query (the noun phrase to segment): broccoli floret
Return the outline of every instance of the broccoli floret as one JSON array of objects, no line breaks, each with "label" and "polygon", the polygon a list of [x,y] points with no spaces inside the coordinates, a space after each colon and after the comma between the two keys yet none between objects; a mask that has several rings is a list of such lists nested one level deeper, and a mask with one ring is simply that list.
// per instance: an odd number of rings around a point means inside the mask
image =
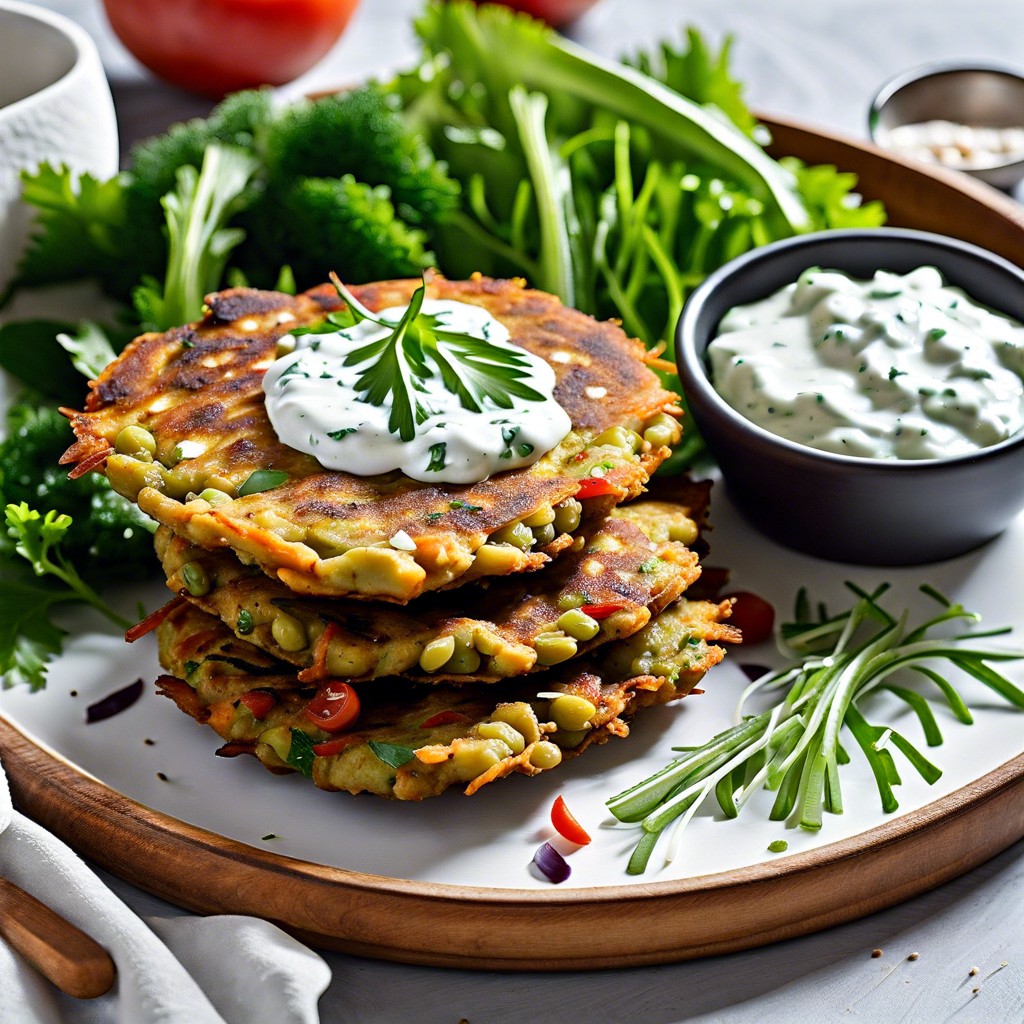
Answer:
[{"label": "broccoli floret", "polygon": [[[72,481],[57,461],[74,438],[67,420],[53,407],[22,402],[12,407],[7,416],[7,437],[0,445],[0,503],[27,503],[34,508],[59,510],[73,518],[63,549],[83,578],[95,586],[114,580],[145,579],[153,569],[152,533],[156,525],[128,501],[115,493],[101,474],[90,474]],[[7,532],[0,530],[0,556],[15,558]]]},{"label": "broccoli floret", "polygon": [[251,90],[232,95],[216,107],[206,119],[199,118],[173,126],[163,135],[147,140],[132,149],[127,188],[129,192],[154,206],[158,220],[162,223],[159,202],[164,195],[176,188],[178,168],[189,165],[200,171],[206,149],[211,143],[220,142],[249,150],[253,148],[255,134],[273,118],[272,95],[269,90]]},{"label": "broccoli floret", "polygon": [[357,283],[418,274],[432,263],[432,255],[425,250],[425,234],[397,217],[386,186],[372,187],[347,175],[340,178],[305,178],[283,188],[269,190],[262,200],[239,219],[247,234],[247,244],[239,251],[241,267],[249,280],[258,287],[273,287],[282,265],[290,265],[299,289],[322,283],[333,269],[346,281]]},{"label": "broccoli floret", "polygon": [[292,105],[267,127],[259,143],[272,182],[298,177],[333,178],[349,174],[362,183],[388,186],[398,215],[409,224],[430,226],[459,205],[459,184],[447,175],[422,139],[410,133],[396,109],[400,99],[370,86],[339,95]]}]

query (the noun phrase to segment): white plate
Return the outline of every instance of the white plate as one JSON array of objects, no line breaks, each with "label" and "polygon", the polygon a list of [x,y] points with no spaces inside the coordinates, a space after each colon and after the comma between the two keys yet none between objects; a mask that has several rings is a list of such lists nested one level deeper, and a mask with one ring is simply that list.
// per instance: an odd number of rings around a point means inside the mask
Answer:
[{"label": "white plate", "polygon": [[[753,800],[736,820],[723,820],[712,800],[690,823],[675,864],[664,863],[664,837],[643,877],[625,875],[626,860],[638,833],[613,825],[604,800],[662,766],[672,757],[672,745],[697,745],[731,723],[736,698],[747,682],[740,663],[777,664],[781,660],[770,644],[732,648],[725,662],[707,675],[705,693],[640,715],[628,740],[614,740],[535,780],[517,776],[491,784],[468,800],[455,790],[417,805],[319,791],[299,776],[275,777],[249,758],[214,758],[220,740],[152,692],[151,681],[159,673],[152,636],[127,647],[118,637],[95,631],[85,612],[75,620],[65,656],[52,666],[47,690],[33,694],[20,687],[0,693],[0,710],[36,741],[119,792],[151,808],[266,851],[329,866],[404,880],[525,890],[553,888],[528,868],[539,843],[552,836],[548,810],[559,793],[595,839],[590,846],[570,854],[572,877],[561,890],[688,878],[783,859],[766,849],[773,840],[786,839],[792,855],[863,833],[893,818],[881,811],[874,781],[855,743],[847,742],[854,761],[841,769],[846,813],[826,816],[823,828],[815,834],[766,820],[772,794]],[[835,565],[790,552],[766,541],[742,521],[718,486],[712,496],[712,552],[707,563],[732,567],[732,587],[762,593],[786,618],[800,585],[836,612],[850,603],[844,579],[867,589],[891,581],[888,608],[912,607],[922,616],[936,605],[916,590],[926,582],[983,615],[986,627],[1024,622],[1024,598],[1015,582],[1024,577],[1024,517],[983,549],[939,565],[894,570]],[[976,715],[973,727],[957,722],[940,699],[933,702],[946,742],[928,752],[914,713],[890,695],[871,696],[861,707],[871,722],[898,727],[945,771],[940,781],[929,787],[896,751],[903,782],[897,789],[901,814],[922,807],[999,767],[1024,750],[1024,717],[983,686],[965,678],[961,689]],[[98,724],[85,724],[86,706],[140,677],[147,683],[144,698],[124,712]],[[165,599],[166,592],[158,584],[137,593],[151,610]],[[1005,670],[1016,682],[1024,682],[1024,665],[1013,663]],[[1024,643],[1024,634],[1001,641]]]}]

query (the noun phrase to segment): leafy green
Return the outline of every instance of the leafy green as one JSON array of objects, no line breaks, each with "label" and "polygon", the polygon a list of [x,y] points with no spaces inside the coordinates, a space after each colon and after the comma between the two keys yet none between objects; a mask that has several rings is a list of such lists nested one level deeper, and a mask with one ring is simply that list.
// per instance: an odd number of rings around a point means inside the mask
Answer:
[{"label": "leafy green", "polygon": [[61,348],[70,355],[72,366],[87,379],[96,379],[109,363],[116,359],[116,354],[106,333],[95,324],[89,321],[82,321],[74,332],[58,332],[56,339]]},{"label": "leafy green", "polygon": [[[376,406],[390,405],[388,429],[408,442],[416,436],[416,428],[430,413],[419,397],[425,391],[421,382],[439,374],[445,388],[457,396],[464,408],[480,413],[486,400],[501,408],[512,408],[514,397],[540,401],[543,396],[522,381],[530,374],[527,354],[514,348],[499,346],[482,338],[447,329],[442,317],[422,312],[426,284],[417,287],[398,324],[382,320],[363,307],[335,275],[334,283],[356,321],[367,320],[389,332],[383,337],[351,351],[343,362],[347,366],[363,367],[353,389],[365,396],[363,400]],[[444,451],[433,449],[430,470],[443,468]]]},{"label": "leafy green", "polygon": [[[67,421],[55,408],[25,399],[12,406],[7,415],[5,439],[0,444],[0,505],[44,502],[68,514],[73,520],[60,546],[64,554],[76,566],[83,579],[95,586],[121,580],[140,579],[150,576],[153,566],[152,533],[156,525],[133,504],[114,492],[103,475],[94,473],[72,480],[57,462],[74,438]],[[10,560],[20,561],[5,530],[0,530],[0,568]]]},{"label": "leafy green", "polygon": [[200,172],[190,165],[178,168],[176,188],[162,197],[161,202],[166,215],[169,242],[167,271],[162,287],[150,279],[135,289],[133,299],[143,327],[149,330],[162,331],[200,318],[205,294],[219,288],[230,253],[245,237],[241,229],[226,226],[234,213],[250,201],[250,182],[258,167],[258,162],[241,148],[214,144],[206,148]]},{"label": "leafy green", "polygon": [[[610,810],[622,822],[639,822],[643,833],[626,870],[642,874],[660,834],[673,820],[681,820],[667,856],[673,858],[681,830],[712,791],[726,817],[736,817],[746,800],[763,786],[778,793],[769,818],[776,820],[792,819],[806,830],[821,829],[824,811],[841,814],[843,805],[838,768],[850,760],[839,739],[844,724],[865,756],[875,778],[884,812],[893,812],[899,805],[893,789],[901,781],[890,747],[898,751],[930,785],[942,774],[905,736],[890,727],[870,725],[859,704],[870,693],[882,686],[904,701],[919,717],[927,745],[938,746],[943,739],[926,697],[887,681],[896,671],[913,670],[933,682],[960,721],[970,724],[970,714],[952,682],[926,664],[940,659],[980,681],[1017,708],[1024,708],[1024,692],[988,663],[1024,659],[1024,649],[993,647],[983,641],[995,633],[971,628],[979,617],[925,585],[920,590],[938,602],[940,611],[912,629],[907,626],[907,612],[895,618],[879,602],[887,587],[868,593],[848,584],[858,599],[849,612],[830,618],[822,608],[816,620],[810,616],[805,595],[798,596],[796,621],[782,627],[782,637],[798,658],[792,664],[752,682],[740,700],[740,713],[747,699],[760,689],[786,689],[785,697],[762,714],[740,718],[737,724],[698,748],[688,748],[664,769],[607,801]],[[952,636],[930,636],[938,626],[960,621],[969,628]]]},{"label": "leafy green", "polygon": [[74,326],[68,323],[38,319],[8,322],[0,327],[0,366],[46,398],[70,405],[81,400],[83,380],[68,360],[57,339],[59,334],[74,332]]},{"label": "leafy green", "polygon": [[64,633],[50,620],[50,612],[56,605],[70,602],[87,603],[123,630],[130,624],[106,605],[96,592],[81,578],[62,550],[62,546],[72,522],[69,516],[52,511],[42,514],[21,503],[6,505],[6,531],[13,542],[15,553],[27,562],[35,576],[57,586],[34,585],[12,578],[8,567],[0,581],[0,673],[5,687],[24,682],[35,691],[45,686],[47,662],[61,653]]},{"label": "leafy green", "polygon": [[[884,218],[879,204],[861,205],[852,190],[854,178],[829,168],[806,168],[797,161],[774,162],[759,145],[763,137],[729,71],[729,40],[715,53],[693,29],[684,48],[664,44],[625,67],[584,52],[535,21],[499,7],[481,7],[461,1],[430,5],[416,26],[426,49],[420,66],[393,83],[411,128],[423,133],[463,187],[464,205],[433,233],[440,266],[453,277],[479,270],[499,277],[517,273],[597,318],[619,318],[627,331],[673,359],[675,326],[688,293],[713,269],[755,246],[813,228],[876,225]],[[691,432],[672,462],[686,466],[702,445]],[[668,385],[679,390],[678,377],[667,373]]]},{"label": "leafy green", "polygon": [[281,485],[289,479],[288,473],[280,470],[256,470],[250,474],[238,489],[238,496],[242,497],[272,489]]},{"label": "leafy green", "polygon": [[312,776],[312,768],[315,755],[313,749],[314,744],[310,736],[301,730],[292,727],[291,731],[291,742],[286,760],[289,765],[294,768],[307,778]]},{"label": "leafy green", "polygon": [[411,760],[415,755],[414,749],[406,746],[370,740],[368,746],[378,759],[394,768],[399,768]]}]

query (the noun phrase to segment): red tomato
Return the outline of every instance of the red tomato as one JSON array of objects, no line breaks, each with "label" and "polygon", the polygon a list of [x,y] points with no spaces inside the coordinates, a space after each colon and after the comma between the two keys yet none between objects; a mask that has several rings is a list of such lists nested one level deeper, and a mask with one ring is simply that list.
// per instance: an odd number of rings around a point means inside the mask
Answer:
[{"label": "red tomato", "polygon": [[355,690],[350,685],[331,680],[324,684],[304,710],[306,717],[326,732],[339,732],[351,726],[358,718],[360,711],[360,702]]},{"label": "red tomato", "polygon": [[359,0],[103,0],[110,24],[127,49],[156,75],[180,87],[215,98],[240,89],[266,85],[279,85],[292,81],[315,64],[335,44]]},{"label": "red tomato", "polygon": [[758,595],[748,592],[736,592],[725,597],[734,601],[729,623],[737,627],[743,635],[743,641],[747,644],[757,644],[771,637],[774,625],[775,612],[772,605]]},{"label": "red tomato", "polygon": [[556,28],[566,25],[580,16],[594,4],[597,0],[498,0],[505,5],[546,21]]},{"label": "red tomato", "polygon": [[554,803],[551,813],[551,821],[557,832],[564,838],[580,846],[588,845],[591,841],[591,837],[567,808],[564,798],[560,795]]},{"label": "red tomato", "polygon": [[263,720],[274,706],[276,702],[275,697],[269,692],[262,690],[251,690],[239,697],[239,703],[245,706],[257,721]]},{"label": "red tomato", "polygon": [[579,481],[575,497],[582,500],[593,497],[615,493],[616,489],[609,481],[602,477],[586,477]]}]

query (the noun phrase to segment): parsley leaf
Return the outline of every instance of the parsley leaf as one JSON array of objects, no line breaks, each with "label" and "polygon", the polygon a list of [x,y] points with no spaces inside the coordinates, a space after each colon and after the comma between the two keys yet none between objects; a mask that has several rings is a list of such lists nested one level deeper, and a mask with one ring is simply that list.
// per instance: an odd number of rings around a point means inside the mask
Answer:
[{"label": "parsley leaf", "polygon": [[273,489],[285,483],[290,478],[287,472],[276,470],[257,470],[250,474],[238,489],[238,496],[241,497]]},{"label": "parsley leaf", "polygon": [[410,761],[415,755],[414,749],[406,746],[370,740],[367,744],[378,759],[394,768],[398,768]]},{"label": "parsley leaf", "polygon": [[23,503],[6,506],[7,531],[15,546],[15,552],[28,562],[37,577],[52,576],[64,584],[63,588],[45,588],[5,578],[0,586],[0,671],[6,687],[22,681],[35,690],[45,687],[47,662],[61,653],[64,632],[52,623],[49,614],[54,605],[69,602],[83,602],[91,605],[122,629],[127,629],[130,624],[108,607],[94,590],[86,584],[61,552],[60,547],[72,522],[71,517],[51,511],[43,515]]},{"label": "parsley leaf", "polygon": [[514,397],[537,401],[544,397],[522,380],[530,375],[528,354],[496,345],[492,342],[447,329],[438,316],[422,313],[426,283],[416,289],[399,323],[380,320],[355,299],[335,274],[331,279],[357,322],[367,320],[391,332],[387,336],[351,351],[345,360],[345,366],[365,366],[354,385],[368,403],[379,406],[391,403],[388,430],[407,442],[416,437],[416,429],[431,413],[419,398],[425,390],[422,382],[439,374],[445,388],[459,398],[462,407],[480,413],[486,400],[500,408],[512,408]]},{"label": "parsley leaf", "polygon": [[313,749],[314,744],[309,735],[301,730],[292,727],[291,732],[291,743],[287,758],[287,763],[308,778],[312,776],[312,767],[315,756]]},{"label": "parsley leaf", "polygon": [[116,354],[106,333],[94,323],[84,320],[74,334],[64,333],[57,334],[56,339],[60,345],[71,357],[71,362],[75,369],[89,379],[97,379],[107,365],[115,360]]}]

